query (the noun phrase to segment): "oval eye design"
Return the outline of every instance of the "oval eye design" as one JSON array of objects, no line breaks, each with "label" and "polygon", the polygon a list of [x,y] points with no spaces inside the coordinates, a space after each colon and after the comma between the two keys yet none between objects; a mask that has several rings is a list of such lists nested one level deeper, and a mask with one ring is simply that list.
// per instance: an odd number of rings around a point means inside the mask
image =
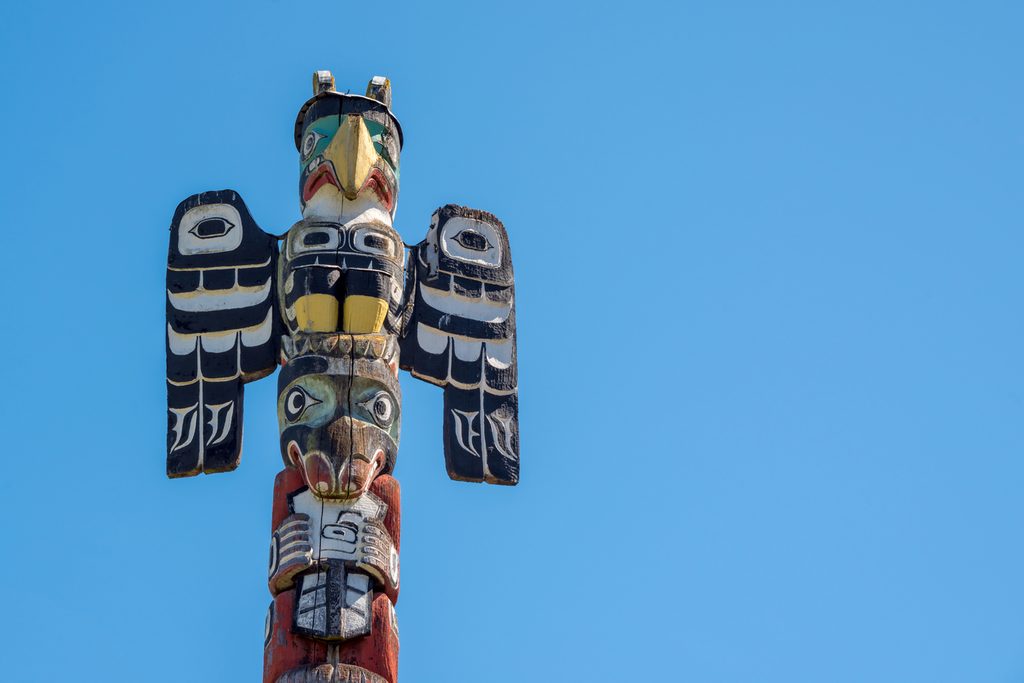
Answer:
[{"label": "oval eye design", "polygon": [[300,419],[307,409],[312,406],[323,402],[310,395],[305,389],[300,386],[296,386],[290,390],[286,396],[285,401],[284,410],[286,419],[290,422],[294,422]]},{"label": "oval eye design", "polygon": [[235,225],[223,217],[211,217],[200,221],[193,226],[188,232],[200,239],[207,239],[225,236]]},{"label": "oval eye design", "polygon": [[475,251],[485,251],[492,246],[484,235],[474,230],[466,229],[461,231],[452,238],[467,249]]},{"label": "oval eye design", "polygon": [[393,399],[386,391],[380,391],[367,400],[359,403],[358,405],[371,414],[375,422],[382,427],[386,427],[391,424],[394,414],[394,406]]},{"label": "oval eye design", "polygon": [[302,142],[301,151],[303,157],[310,157],[318,142],[326,136],[323,135],[314,131],[309,131],[304,137]]}]

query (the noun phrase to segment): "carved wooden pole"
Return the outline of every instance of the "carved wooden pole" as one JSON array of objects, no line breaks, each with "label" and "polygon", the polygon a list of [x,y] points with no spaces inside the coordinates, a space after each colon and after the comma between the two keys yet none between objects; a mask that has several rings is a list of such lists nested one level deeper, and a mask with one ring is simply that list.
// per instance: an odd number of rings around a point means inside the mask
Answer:
[{"label": "carved wooden pole", "polygon": [[393,223],[397,198],[402,130],[391,109],[390,81],[373,77],[364,96],[338,93],[330,72],[314,73],[314,95],[301,107],[295,126],[302,218],[279,239],[259,229],[238,193],[228,190],[193,195],[179,205],[172,219],[167,274],[168,476],[175,477],[234,470],[241,457],[243,385],[271,374],[279,365],[278,416],[283,467],[274,484],[269,577],[272,600],[266,620],[264,683],[349,682],[397,683],[398,633],[394,607],[399,591],[400,489],[392,475],[399,445],[401,406],[399,368],[444,388],[444,447],[448,472],[453,479],[515,485],[519,464],[514,284],[508,239],[501,221],[485,212],[449,204],[434,213],[426,238],[407,254]]}]

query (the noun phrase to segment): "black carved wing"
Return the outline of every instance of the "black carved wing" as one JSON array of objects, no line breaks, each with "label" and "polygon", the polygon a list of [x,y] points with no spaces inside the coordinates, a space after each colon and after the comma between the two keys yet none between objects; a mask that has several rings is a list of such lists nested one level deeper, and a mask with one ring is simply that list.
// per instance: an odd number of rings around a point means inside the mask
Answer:
[{"label": "black carved wing", "polygon": [[426,239],[413,250],[408,268],[407,294],[413,310],[404,327],[401,350],[401,366],[417,377],[444,387],[444,442],[447,470],[452,479],[514,485],[519,479],[519,451],[514,278],[507,234],[501,222],[490,213],[448,204],[434,213]]},{"label": "black carved wing", "polygon": [[233,470],[239,465],[242,437],[243,384],[270,374],[278,366],[279,322],[275,307],[275,272],[278,252],[277,239],[259,229],[239,195],[231,190],[195,194],[178,205],[171,223],[167,273],[167,380],[168,402],[167,474],[172,477]]}]

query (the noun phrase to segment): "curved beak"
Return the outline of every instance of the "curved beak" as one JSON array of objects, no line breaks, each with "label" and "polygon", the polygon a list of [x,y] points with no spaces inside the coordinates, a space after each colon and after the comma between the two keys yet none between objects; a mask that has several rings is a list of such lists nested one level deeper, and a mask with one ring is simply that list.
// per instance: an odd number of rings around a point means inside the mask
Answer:
[{"label": "curved beak", "polygon": [[350,200],[354,200],[366,182],[378,155],[362,117],[356,114],[351,114],[346,116],[324,154],[325,159],[332,162],[345,197]]}]

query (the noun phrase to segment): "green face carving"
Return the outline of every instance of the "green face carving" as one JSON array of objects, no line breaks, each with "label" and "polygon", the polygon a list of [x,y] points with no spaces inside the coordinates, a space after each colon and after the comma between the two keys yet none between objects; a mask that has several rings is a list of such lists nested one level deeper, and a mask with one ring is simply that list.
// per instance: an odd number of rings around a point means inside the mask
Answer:
[{"label": "green face carving", "polygon": [[338,116],[330,116],[320,118],[312,122],[303,132],[299,154],[299,160],[300,168],[308,164],[314,157],[323,154],[337,132],[340,120]]},{"label": "green face carving", "polygon": [[303,122],[298,142],[300,174],[300,197],[304,208],[319,197],[354,200],[361,196],[377,202],[388,212],[393,214],[398,195],[400,140],[392,119],[383,106],[373,102],[339,96],[323,98],[310,108]]},{"label": "green face carving", "polygon": [[307,484],[316,495],[326,498],[346,498],[360,495],[366,491],[375,476],[392,468],[397,453],[400,431],[400,392],[397,379],[383,360],[356,360],[358,376],[350,375],[351,359],[323,356],[300,356],[289,361],[282,370],[279,379],[278,413],[282,453],[286,463],[299,467]]},{"label": "green face carving", "polygon": [[[340,120],[338,116],[321,117],[314,121],[304,130],[299,155],[300,172],[316,157],[324,153],[337,132]],[[378,122],[364,119],[364,123],[368,131],[375,150],[398,178],[400,173],[397,159],[393,160],[388,147],[385,143],[386,127]]]}]

